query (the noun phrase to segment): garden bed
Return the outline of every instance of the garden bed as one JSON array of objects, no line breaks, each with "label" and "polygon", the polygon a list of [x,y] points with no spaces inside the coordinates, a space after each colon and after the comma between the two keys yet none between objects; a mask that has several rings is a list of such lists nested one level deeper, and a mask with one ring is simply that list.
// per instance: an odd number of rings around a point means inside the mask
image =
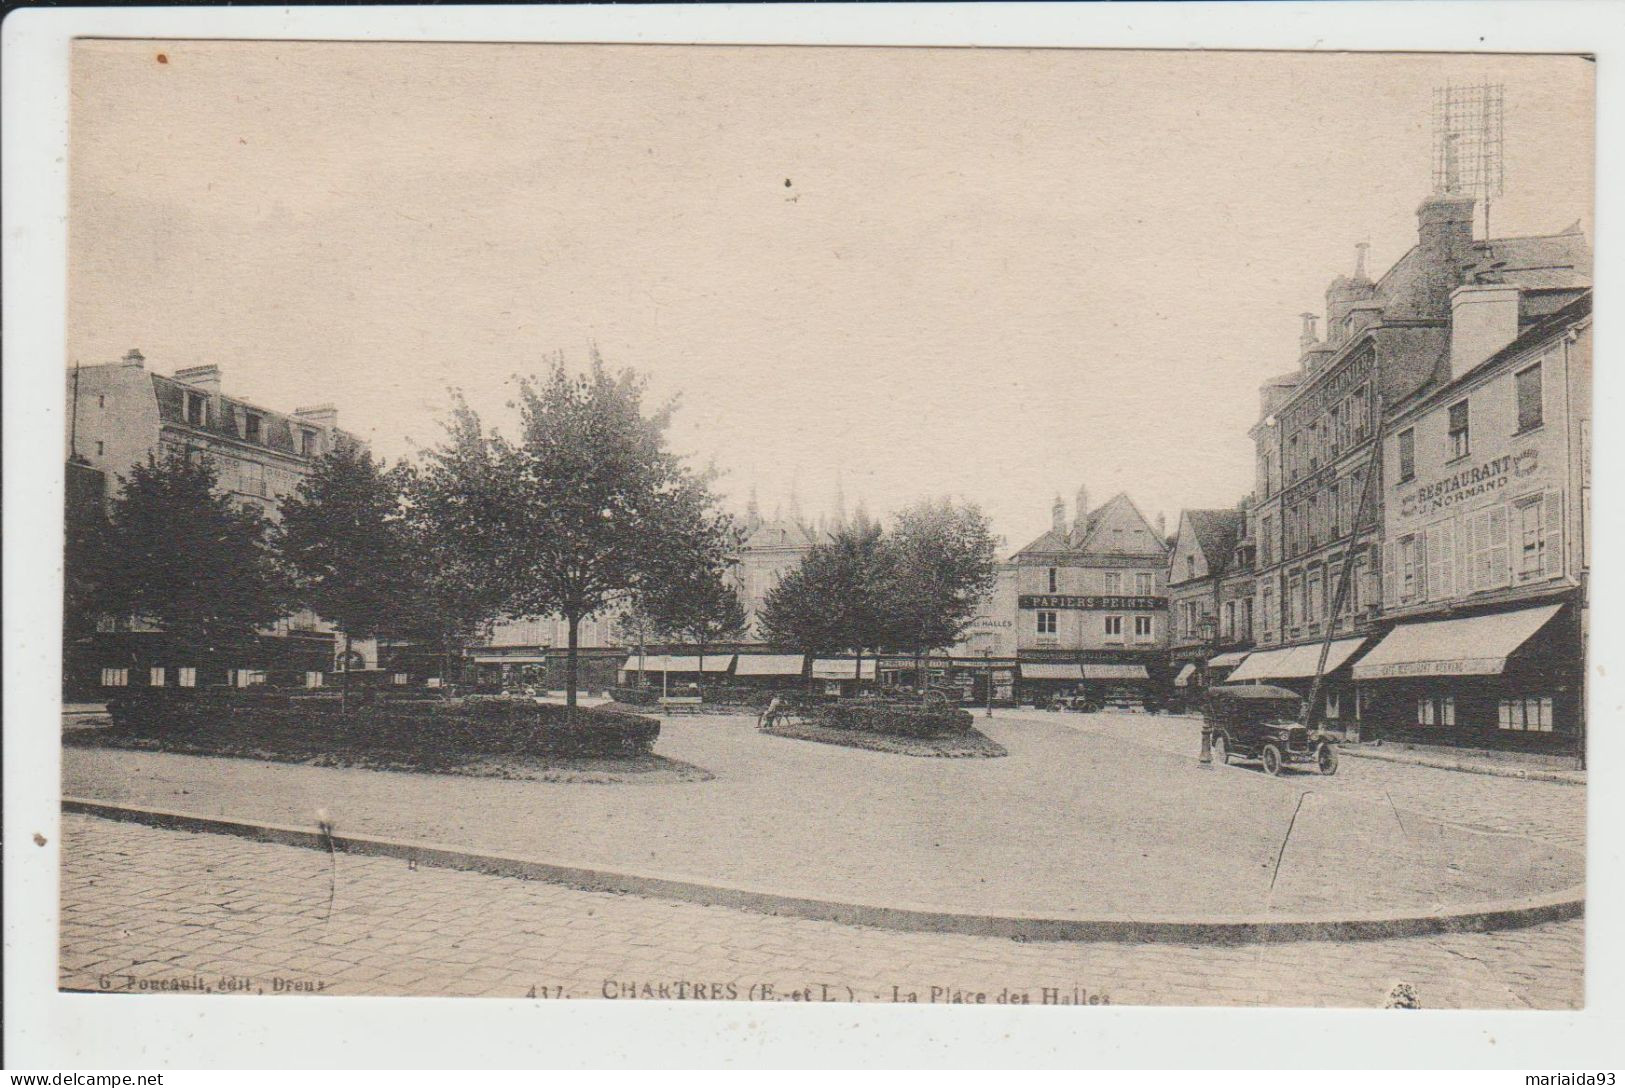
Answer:
[{"label": "garden bed", "polygon": [[372,701],[343,710],[336,700],[274,694],[147,692],[118,697],[109,703],[110,728],[72,733],[64,743],[313,764],[554,781],[620,781],[629,777],[687,781],[709,778],[703,770],[657,757],[651,752],[661,726],[654,718],[618,710],[539,704],[529,700],[478,697],[458,700]]},{"label": "garden bed", "polygon": [[950,734],[935,736],[907,736],[837,727],[806,719],[790,719],[764,726],[761,731],[776,736],[909,756],[944,758],[995,758],[1009,755],[1004,747],[971,726]]}]

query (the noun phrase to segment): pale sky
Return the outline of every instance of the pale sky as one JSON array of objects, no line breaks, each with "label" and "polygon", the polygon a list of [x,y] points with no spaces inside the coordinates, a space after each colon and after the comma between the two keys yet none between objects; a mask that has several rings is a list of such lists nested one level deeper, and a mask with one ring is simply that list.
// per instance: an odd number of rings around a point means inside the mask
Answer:
[{"label": "pale sky", "polygon": [[510,374],[536,371],[559,348],[579,364],[595,341],[609,362],[646,372],[656,397],[682,392],[674,446],[725,471],[721,489],[740,510],[753,483],[769,513],[795,486],[809,515],[829,506],[837,477],[877,515],[926,495],[952,494],[980,502],[1013,549],[1048,527],[1050,501],[1086,485],[1096,503],[1125,489],[1148,515],[1231,504],[1251,488],[1258,382],[1295,366],[1300,311],[1321,310],[1327,281],[1352,270],[1355,243],[1367,240],[1375,277],[1415,242],[1415,208],[1429,192],[1432,87],[1487,79],[1506,84],[1506,192],[1491,211],[1495,235],[1553,233],[1578,219],[1592,233],[1593,66],[1571,57],[788,48],[82,42],[75,51],[68,362],[105,363],[138,346],[156,373],[213,362],[225,371],[225,391],[277,410],[333,401],[343,425],[392,458],[437,440],[451,385],[500,420]]}]

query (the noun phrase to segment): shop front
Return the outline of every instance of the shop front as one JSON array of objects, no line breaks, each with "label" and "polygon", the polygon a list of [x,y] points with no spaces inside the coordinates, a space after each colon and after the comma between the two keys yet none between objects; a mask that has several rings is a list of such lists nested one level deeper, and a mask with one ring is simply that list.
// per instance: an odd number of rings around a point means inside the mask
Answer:
[{"label": "shop front", "polygon": [[1576,604],[1562,601],[1442,619],[1427,619],[1398,624],[1353,668],[1369,733],[1395,741],[1578,756],[1581,740],[1582,688],[1579,619]]},{"label": "shop front", "polygon": [[[1310,695],[1317,671],[1323,672],[1321,718],[1322,727],[1352,736],[1359,736],[1361,719],[1355,695],[1352,666],[1369,641],[1364,637],[1334,640],[1328,645],[1316,642],[1277,649],[1251,651],[1227,676],[1225,684],[1268,684],[1294,691],[1306,699]],[[1324,669],[1320,666],[1323,647],[1325,651]]]}]

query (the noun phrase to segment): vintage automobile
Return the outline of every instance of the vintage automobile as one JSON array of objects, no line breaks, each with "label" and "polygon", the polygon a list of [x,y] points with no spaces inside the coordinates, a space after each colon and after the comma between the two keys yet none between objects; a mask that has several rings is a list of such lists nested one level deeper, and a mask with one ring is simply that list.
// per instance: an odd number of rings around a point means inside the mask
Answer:
[{"label": "vintage automobile", "polygon": [[1267,774],[1277,775],[1286,764],[1313,763],[1323,775],[1336,774],[1338,758],[1333,736],[1319,731],[1311,734],[1301,720],[1302,699],[1294,691],[1267,685],[1226,685],[1210,689],[1204,704],[1204,728],[1210,735],[1213,761],[1222,765],[1234,759],[1259,761]]}]

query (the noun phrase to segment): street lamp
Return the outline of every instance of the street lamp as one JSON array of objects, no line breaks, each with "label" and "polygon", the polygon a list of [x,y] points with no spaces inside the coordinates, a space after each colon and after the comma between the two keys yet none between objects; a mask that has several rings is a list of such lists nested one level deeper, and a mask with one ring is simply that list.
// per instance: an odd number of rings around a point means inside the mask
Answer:
[{"label": "street lamp", "polygon": [[[1217,617],[1211,614],[1203,614],[1197,626],[1203,649],[1203,657],[1200,673],[1204,694],[1209,685],[1208,659],[1213,650],[1217,632]],[[1210,765],[1212,760],[1211,749],[1212,734],[1204,717],[1200,740],[1199,763]]]},{"label": "street lamp", "polygon": [[986,668],[985,678],[986,690],[986,717],[991,718],[993,714],[993,673],[991,663],[992,649],[988,648],[983,650]]}]

